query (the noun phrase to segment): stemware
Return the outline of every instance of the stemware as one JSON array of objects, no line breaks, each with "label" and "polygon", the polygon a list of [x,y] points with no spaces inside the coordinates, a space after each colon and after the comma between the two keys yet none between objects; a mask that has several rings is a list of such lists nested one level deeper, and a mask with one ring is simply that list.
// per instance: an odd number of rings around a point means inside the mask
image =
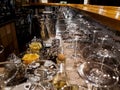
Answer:
[{"label": "stemware", "polygon": [[79,42],[80,37],[76,35],[75,37],[74,44],[74,50],[72,56],[72,57],[75,61],[74,62],[74,66],[76,67],[81,63],[82,57],[81,53],[78,42]]},{"label": "stemware", "polygon": [[59,46],[61,49],[61,53],[64,53],[64,41],[65,41],[64,37],[66,32],[66,28],[65,19],[59,19],[58,17],[56,24],[56,37],[54,38],[59,39],[60,43]]},{"label": "stemware", "polygon": [[[114,44],[115,42],[108,36],[110,35],[104,34],[99,36],[99,34],[97,35],[100,37],[96,37],[102,41],[99,42],[98,40],[97,43],[92,43],[91,45],[84,48],[83,52],[82,56],[83,55],[85,62],[85,63],[83,63],[79,69],[81,68],[80,72],[79,72],[82,76],[84,79],[88,79],[87,82],[91,84],[90,85],[92,84],[92,86],[98,87],[102,88],[100,87],[107,88],[105,87],[111,88],[111,87],[116,85],[117,84],[119,80],[117,79],[119,78],[118,73],[118,68],[120,64],[119,59],[119,51],[117,50],[115,45]],[[85,71],[84,71],[85,69],[87,70],[91,70],[89,72]],[[90,74],[87,76],[85,76],[85,74]],[[110,73],[116,73],[114,75]],[[91,68],[93,69],[88,69]],[[83,65],[85,64],[85,66]],[[83,71],[82,69],[83,69],[84,69]],[[89,66],[90,65],[92,66]],[[111,71],[112,69],[112,72]]]},{"label": "stemware", "polygon": [[97,34],[102,32],[95,28],[92,30],[93,34],[93,38],[92,43],[95,43],[97,38],[98,38]]},{"label": "stemware", "polygon": [[62,12],[64,16],[64,18],[68,19],[72,19],[74,15],[73,14],[72,8],[71,10],[69,7],[61,7],[60,13],[61,12]]},{"label": "stemware", "polygon": [[89,46],[85,48],[84,48],[83,52],[83,56],[85,61],[91,61],[103,63],[111,67],[117,71],[118,67],[120,64],[119,60],[120,56],[119,55],[119,51],[114,47],[116,46],[112,44],[110,45],[108,44],[107,46],[107,44],[102,46],[102,48],[98,46],[100,45],[97,44],[93,44]]},{"label": "stemware", "polygon": [[[111,50],[114,54],[114,50],[116,50],[115,47],[114,43],[115,43],[112,38],[111,38],[109,34],[105,34],[104,32],[96,30],[93,30],[94,33],[93,36],[94,37],[92,42],[91,45],[84,48],[83,52],[83,56],[84,58],[87,56],[84,56],[85,55],[89,56],[89,55],[97,53],[95,52],[94,51],[99,48],[100,52],[101,51],[105,49],[107,49],[108,51],[108,48],[110,52]],[[90,53],[87,52],[88,50],[89,52]]]},{"label": "stemware", "polygon": [[68,41],[72,40],[71,41],[71,45],[70,45],[65,48],[72,49],[74,48],[74,45],[75,33],[77,30],[78,28],[79,30],[79,27],[76,21],[74,20],[66,20],[66,29],[68,32],[69,37]]},{"label": "stemware", "polygon": [[[119,77],[117,73],[115,72],[117,71],[115,71],[110,67],[104,64],[95,62],[91,62],[87,61],[89,62],[85,62],[79,66],[78,71],[81,77],[85,80],[86,80],[87,83],[93,85],[91,86],[98,87],[109,88],[114,86],[118,83],[119,79]],[[102,70],[101,68],[102,66]]]}]

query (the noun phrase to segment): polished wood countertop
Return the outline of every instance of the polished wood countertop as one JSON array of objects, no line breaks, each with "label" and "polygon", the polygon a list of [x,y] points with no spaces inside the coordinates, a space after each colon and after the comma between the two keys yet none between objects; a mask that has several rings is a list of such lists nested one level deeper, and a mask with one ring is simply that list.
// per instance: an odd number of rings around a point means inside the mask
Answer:
[{"label": "polished wood countertop", "polygon": [[117,20],[120,20],[120,7],[109,6],[105,6],[91,5],[85,5],[81,4],[83,5],[80,4],[76,5],[78,4],[74,5],[76,4],[73,4],[69,5],[69,6],[80,9],[86,11],[90,12],[101,15],[107,17]]},{"label": "polished wood countertop", "polygon": [[110,6],[103,6],[95,5],[91,5],[87,4],[89,5],[79,4],[67,4],[53,3],[33,3],[29,4],[22,5],[24,6],[33,6],[46,5],[50,5],[65,6],[69,6],[82,10],[94,13],[104,16],[108,17],[113,19],[120,20],[120,7]]},{"label": "polished wood countertop", "polygon": [[120,7],[112,6],[104,6],[96,5],[92,5],[86,4],[88,5],[80,4],[67,4],[53,3],[32,3],[28,4],[24,4],[23,6],[39,6],[43,5],[56,6],[68,6],[82,10],[86,12],[92,16],[94,18],[95,18],[100,21],[104,23],[103,24],[110,26],[112,28],[120,31]]}]

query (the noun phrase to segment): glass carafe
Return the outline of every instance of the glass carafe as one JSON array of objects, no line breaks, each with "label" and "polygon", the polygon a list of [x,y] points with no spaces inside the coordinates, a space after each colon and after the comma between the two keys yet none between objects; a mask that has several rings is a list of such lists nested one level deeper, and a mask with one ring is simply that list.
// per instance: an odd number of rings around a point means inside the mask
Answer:
[{"label": "glass carafe", "polygon": [[59,69],[55,77],[54,77],[52,82],[54,86],[55,90],[61,90],[61,88],[65,86],[66,84],[67,86],[67,77],[66,79],[67,76],[65,68],[65,61],[64,63],[65,59],[62,54],[58,56],[58,61]]}]

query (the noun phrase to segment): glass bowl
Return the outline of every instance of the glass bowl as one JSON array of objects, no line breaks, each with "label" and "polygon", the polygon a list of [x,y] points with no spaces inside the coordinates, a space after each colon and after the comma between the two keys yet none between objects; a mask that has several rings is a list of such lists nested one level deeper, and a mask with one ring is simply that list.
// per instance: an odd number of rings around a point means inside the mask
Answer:
[{"label": "glass bowl", "polygon": [[28,65],[27,69],[26,73],[27,71],[27,77],[30,78],[29,76],[33,75],[39,77],[40,77],[40,81],[44,81],[42,80],[46,81],[45,80],[49,81],[52,80],[53,76],[56,75],[58,68],[58,67],[53,61],[47,60],[38,60],[40,61],[33,62],[33,63]]},{"label": "glass bowl", "polygon": [[18,69],[16,65],[14,63],[8,62],[0,62],[0,88],[4,88],[6,86],[13,86],[14,84],[13,80],[17,74],[18,73]]},{"label": "glass bowl", "polygon": [[119,62],[120,57],[119,52],[115,47],[115,44],[114,46],[112,45],[103,45],[102,47],[97,44],[93,44],[84,48],[82,54],[85,62],[86,61],[90,61],[102,63],[107,65],[117,70],[119,65],[120,65],[120,60]]},{"label": "glass bowl", "polygon": [[116,47],[115,45],[111,44],[107,43],[109,44],[105,44],[101,45],[97,43],[93,44],[92,44],[88,46],[87,46],[83,49],[82,54],[85,59],[89,57],[90,56],[97,55],[95,56],[104,57],[109,57],[107,58],[115,57],[119,58],[119,52]]},{"label": "glass bowl", "polygon": [[106,87],[104,88],[109,87],[115,86],[118,82],[119,80],[119,77],[117,73],[110,67],[102,63],[92,62],[84,62],[83,64],[79,66],[78,71],[78,72],[83,79],[87,81],[87,83],[89,83],[97,87]]}]

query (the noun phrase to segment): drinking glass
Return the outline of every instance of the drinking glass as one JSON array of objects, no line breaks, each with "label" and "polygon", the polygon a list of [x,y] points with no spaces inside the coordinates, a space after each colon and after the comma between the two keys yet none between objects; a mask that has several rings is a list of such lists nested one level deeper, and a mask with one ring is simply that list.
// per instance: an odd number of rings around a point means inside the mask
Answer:
[{"label": "drinking glass", "polygon": [[[95,62],[89,61],[87,62],[85,62],[79,66],[78,71],[81,77],[85,80],[87,81],[85,82],[89,84],[87,85],[92,85],[92,87],[107,88],[113,87],[113,86],[117,85],[118,81],[119,81],[119,77],[116,71],[115,71],[110,67],[109,66],[102,63]],[[90,88],[89,90],[91,90]]]},{"label": "drinking glass", "polygon": [[111,44],[112,45],[109,44],[105,44],[107,45],[104,44],[101,49],[101,45],[100,47],[99,44],[93,44],[89,46],[85,48],[84,48],[83,52],[82,56],[83,55],[85,61],[91,61],[103,63],[109,66],[117,71],[118,67],[120,65],[119,58],[120,60],[119,52],[115,47],[115,45]]},{"label": "drinking glass", "polygon": [[82,59],[83,59],[81,53],[79,46],[78,42],[79,43],[80,36],[75,35],[74,44],[74,49],[73,47],[74,50],[72,56],[72,57],[74,60],[74,67],[76,67],[80,64]]},{"label": "drinking glass", "polygon": [[[65,48],[71,49],[74,49],[74,45],[75,33],[78,28],[79,30],[79,27],[76,21],[74,19],[72,20],[66,20],[66,31],[68,31],[68,33],[69,37],[68,42],[71,41],[71,45],[69,45]],[[66,39],[66,41],[67,41],[67,40]]]},{"label": "drinking glass", "polygon": [[18,69],[14,63],[8,62],[0,62],[0,89],[2,90],[6,87],[9,86],[13,86],[14,84],[14,82],[12,81],[15,77],[18,71]]},{"label": "drinking glass", "polygon": [[[99,86],[99,88],[103,87],[101,88],[110,88],[116,85],[117,85],[119,76],[118,75],[118,66],[120,65],[119,58],[119,52],[116,48],[115,43],[110,37],[109,39],[109,35],[105,34],[104,33],[102,37],[100,34],[100,38],[98,37],[96,37],[102,41],[97,41],[97,43],[91,44],[91,45],[84,48],[83,52],[82,56],[83,55],[85,62],[86,63],[88,64],[84,66],[81,66],[82,69],[80,70],[81,72],[81,74],[84,79],[87,78],[87,79],[90,78],[90,79],[86,81],[90,84],[90,86],[92,85],[91,89],[94,85],[97,89]],[[84,71],[81,71],[83,68],[87,70],[88,69],[92,67],[93,67],[93,72],[92,71],[92,70],[89,71],[93,73],[92,74],[88,73],[90,72]],[[90,76],[84,76],[84,73],[89,74],[90,74]],[[110,74],[112,69],[112,73],[115,73],[115,75]],[[111,79],[116,79],[115,82]],[[107,77],[109,76],[113,78],[111,78]],[[113,77],[115,76],[116,78]],[[92,79],[91,77],[92,75]],[[90,65],[92,66],[89,66]]]},{"label": "drinking glass", "polygon": [[96,51],[102,51],[103,49],[103,53],[106,48],[109,52],[110,50],[112,54],[113,51],[113,54],[115,50],[116,50],[118,49],[114,49],[117,47],[113,44],[115,43],[113,39],[108,35],[110,34],[105,34],[104,32],[98,31],[97,32],[96,29],[94,34],[96,34],[92,36],[94,36],[92,43],[88,46],[87,46],[83,49],[83,53],[82,54],[84,58],[86,58],[90,56],[91,55],[97,54]]}]

